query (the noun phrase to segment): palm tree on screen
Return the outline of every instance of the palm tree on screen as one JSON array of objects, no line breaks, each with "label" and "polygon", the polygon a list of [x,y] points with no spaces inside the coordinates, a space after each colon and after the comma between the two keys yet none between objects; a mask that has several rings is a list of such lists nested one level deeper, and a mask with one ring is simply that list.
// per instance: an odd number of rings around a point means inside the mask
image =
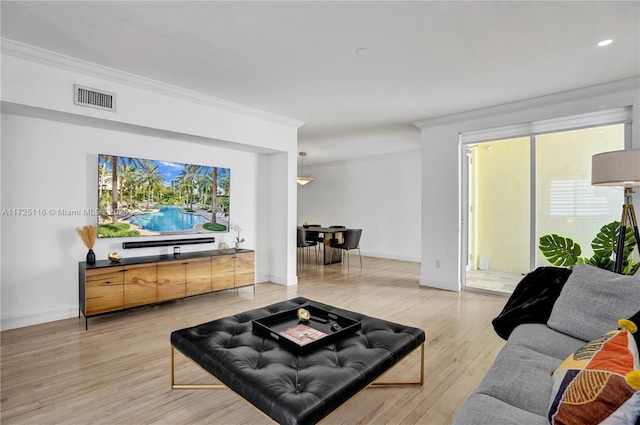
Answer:
[{"label": "palm tree on screen", "polygon": [[143,160],[141,169],[142,179],[141,179],[147,187],[147,204],[146,208],[149,209],[150,208],[152,192],[153,188],[162,185],[163,181],[164,181],[157,166],[155,166],[150,162],[146,160]]},{"label": "palm tree on screen", "polygon": [[196,185],[198,177],[201,172],[201,167],[196,165],[190,164],[186,164],[184,168],[179,177],[182,180],[188,185],[189,189],[189,201],[190,209],[193,209],[194,187]]},{"label": "palm tree on screen", "polygon": [[127,165],[122,162],[120,162],[118,166],[118,201],[121,206],[123,204],[124,188],[126,183],[126,179],[125,175],[127,172]]},{"label": "palm tree on screen", "polygon": [[211,217],[211,223],[217,223],[216,210],[217,206],[218,182],[218,167],[212,167],[211,178],[212,176],[211,197],[212,197],[211,202],[211,208],[212,212]]},{"label": "palm tree on screen", "polygon": [[121,170],[121,185],[122,189],[121,194],[121,203],[122,199],[123,192],[127,191],[129,196],[127,203],[129,209],[133,208],[133,193],[135,189],[137,184],[136,180],[139,180],[139,174],[135,166],[128,166]]},{"label": "palm tree on screen", "polygon": [[108,183],[109,178],[108,173],[108,169],[106,163],[102,162],[100,162],[98,172],[98,197],[99,203],[102,198],[102,194],[104,186]]},{"label": "palm tree on screen", "polygon": [[226,209],[227,215],[229,212],[229,204],[230,178],[229,179],[230,169],[220,168],[218,172],[218,180],[217,185],[219,192],[217,192],[220,196],[217,201],[217,204],[222,207],[223,211]]},{"label": "palm tree on screen", "polygon": [[99,155],[103,159],[104,163],[111,162],[111,176],[112,188],[111,193],[112,221],[113,225],[117,223],[118,197],[118,165],[120,162],[136,166],[142,166],[142,163],[147,160],[142,160],[134,158],[122,157],[110,155]]},{"label": "palm tree on screen", "polygon": [[200,174],[197,183],[199,198],[200,205],[205,205],[209,201],[209,197],[211,194],[211,178],[209,174]]}]

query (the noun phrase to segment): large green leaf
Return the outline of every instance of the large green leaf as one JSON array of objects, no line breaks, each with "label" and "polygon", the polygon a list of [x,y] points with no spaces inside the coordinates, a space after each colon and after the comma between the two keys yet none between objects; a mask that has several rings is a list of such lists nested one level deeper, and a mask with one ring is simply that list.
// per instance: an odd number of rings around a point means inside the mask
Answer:
[{"label": "large green leaf", "polygon": [[571,266],[576,264],[581,253],[581,247],[571,239],[562,237],[555,234],[540,236],[539,243],[539,248],[547,260],[551,263],[557,266]]},{"label": "large green leaf", "polygon": [[617,244],[617,238],[620,222],[612,222],[602,227],[599,232],[593,240],[591,244],[594,253],[599,256],[605,258],[610,258]]},{"label": "large green leaf", "polygon": [[[593,240],[591,245],[595,254],[590,258],[580,258],[581,250],[579,245],[571,240],[554,234],[542,236],[540,240],[539,248],[548,261],[557,266],[571,266],[575,264],[589,264],[596,267],[613,271],[615,267],[615,253],[617,246],[620,229],[620,223],[615,221],[602,227],[599,232]],[[640,263],[635,263],[631,258],[631,254],[635,248],[636,242],[632,227],[628,226],[625,231],[623,261],[623,274],[632,274],[640,268]]]},{"label": "large green leaf", "polygon": [[578,259],[578,263],[586,264],[603,269],[611,271],[614,271],[615,266],[615,262],[609,257],[603,257],[596,253],[590,258],[582,258]]},{"label": "large green leaf", "polygon": [[[592,242],[591,245],[594,251],[594,255],[604,258],[611,258],[617,247],[618,237],[620,230],[620,223],[615,221],[602,227],[600,231],[596,236]],[[629,258],[636,245],[635,238],[632,227],[628,226],[625,230],[624,248],[623,255],[623,265],[629,265],[630,258]]]},{"label": "large green leaf", "polygon": [[629,260],[628,264],[624,266],[623,274],[628,275],[634,275],[640,268],[640,262],[636,263],[632,260]]}]

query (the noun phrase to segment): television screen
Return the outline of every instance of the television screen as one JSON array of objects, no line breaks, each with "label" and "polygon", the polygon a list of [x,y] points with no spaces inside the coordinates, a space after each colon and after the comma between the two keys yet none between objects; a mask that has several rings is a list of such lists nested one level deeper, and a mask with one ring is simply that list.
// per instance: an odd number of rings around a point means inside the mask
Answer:
[{"label": "television screen", "polygon": [[218,167],[100,154],[98,158],[98,238],[164,235],[182,235],[229,231],[229,213],[230,169]]}]

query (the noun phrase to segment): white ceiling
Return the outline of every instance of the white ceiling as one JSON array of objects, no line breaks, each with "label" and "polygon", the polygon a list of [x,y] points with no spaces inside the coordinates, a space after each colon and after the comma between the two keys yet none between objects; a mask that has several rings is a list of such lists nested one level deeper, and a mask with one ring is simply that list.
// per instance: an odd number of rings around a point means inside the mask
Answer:
[{"label": "white ceiling", "polygon": [[[1,33],[2,37],[307,122],[299,131],[299,148],[308,152],[307,165],[353,157],[385,154],[419,148],[419,131],[412,122],[608,82],[640,75],[640,1],[352,1],[223,2],[219,1],[80,1],[1,1]],[[595,44],[605,38],[616,39],[610,47],[600,48]],[[360,47],[368,49],[365,55],[355,54]]]}]

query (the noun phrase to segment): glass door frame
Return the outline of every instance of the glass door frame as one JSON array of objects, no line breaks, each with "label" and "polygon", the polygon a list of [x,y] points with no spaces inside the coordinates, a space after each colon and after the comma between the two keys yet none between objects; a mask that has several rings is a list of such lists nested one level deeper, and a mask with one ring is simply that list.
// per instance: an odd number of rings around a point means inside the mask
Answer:
[{"label": "glass door frame", "polygon": [[[496,139],[463,143],[461,136],[460,141],[462,155],[461,162],[461,179],[460,202],[462,214],[461,221],[462,230],[460,243],[461,251],[462,267],[460,273],[461,289],[466,289],[466,272],[471,269],[470,265],[472,253],[469,248],[473,226],[477,224],[473,222],[473,211],[470,209],[474,206],[470,201],[472,180],[471,171],[475,165],[473,164],[468,150],[480,146],[484,143],[496,142]],[[536,236],[536,227],[535,212],[537,207],[536,166],[536,135],[529,135],[529,154],[530,158],[529,165],[530,178],[529,197],[530,206],[529,223],[529,234],[535,236],[530,238],[528,245],[529,257],[529,268],[534,269],[536,260],[535,256],[537,248]]]},{"label": "glass door frame", "polygon": [[537,235],[536,228],[536,136],[544,134],[617,124],[625,124],[624,139],[624,149],[631,149],[632,143],[632,109],[628,107],[619,108],[553,119],[468,132],[459,134],[458,146],[459,150],[459,212],[460,226],[459,237],[460,257],[458,274],[461,290],[466,290],[466,273],[470,260],[469,244],[470,222],[470,210],[469,193],[470,187],[469,158],[467,154],[467,148],[481,143],[510,138],[525,137],[530,137],[530,166],[531,180],[530,195],[531,199],[530,208],[530,269],[533,270],[536,266]]}]

